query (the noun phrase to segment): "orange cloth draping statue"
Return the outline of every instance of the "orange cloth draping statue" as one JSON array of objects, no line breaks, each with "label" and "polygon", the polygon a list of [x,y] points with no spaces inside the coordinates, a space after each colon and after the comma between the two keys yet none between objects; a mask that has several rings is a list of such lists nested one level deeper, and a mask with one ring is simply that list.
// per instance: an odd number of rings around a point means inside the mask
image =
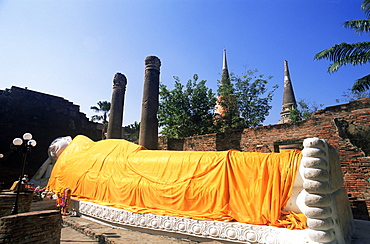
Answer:
[{"label": "orange cloth draping statue", "polygon": [[113,139],[94,142],[83,136],[77,136],[64,151],[58,160],[52,172],[48,185],[50,189],[70,188],[72,197],[78,199],[123,209],[134,212],[184,217],[202,220],[235,221],[253,224],[279,226],[294,229],[305,229],[305,219],[303,214],[296,214],[282,211],[290,196],[295,176],[298,170],[301,155],[300,151],[288,151],[280,153],[249,153],[233,150],[218,152],[204,152],[147,150],[142,147],[124,140]]}]

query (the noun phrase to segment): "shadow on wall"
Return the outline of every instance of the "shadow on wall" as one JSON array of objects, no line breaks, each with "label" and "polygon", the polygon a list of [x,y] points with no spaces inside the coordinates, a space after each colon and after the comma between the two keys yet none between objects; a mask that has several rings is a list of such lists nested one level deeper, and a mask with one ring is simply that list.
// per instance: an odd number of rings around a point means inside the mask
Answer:
[{"label": "shadow on wall", "polygon": [[241,151],[241,145],[240,147],[241,142],[241,138],[243,133],[243,130],[235,130],[237,131],[233,131],[226,133],[217,133],[216,136],[216,150],[219,151],[223,151],[233,149]]},{"label": "shadow on wall", "polygon": [[348,194],[348,196],[350,203],[353,216],[354,219],[357,219],[370,221],[370,218],[368,213],[367,206],[365,201],[357,200],[357,198],[352,196],[351,194]]},{"label": "shadow on wall", "polygon": [[303,142],[305,138],[301,138],[299,139],[293,139],[279,140],[274,142],[274,152],[279,152],[283,150],[294,149],[298,149],[302,150],[303,148]]},{"label": "shadow on wall", "polygon": [[359,148],[364,152],[365,156],[369,156],[370,154],[370,125],[356,125],[353,121],[349,122],[343,119],[341,119],[335,118],[334,121],[338,131],[340,137],[344,139],[349,139],[351,143],[355,146]]}]

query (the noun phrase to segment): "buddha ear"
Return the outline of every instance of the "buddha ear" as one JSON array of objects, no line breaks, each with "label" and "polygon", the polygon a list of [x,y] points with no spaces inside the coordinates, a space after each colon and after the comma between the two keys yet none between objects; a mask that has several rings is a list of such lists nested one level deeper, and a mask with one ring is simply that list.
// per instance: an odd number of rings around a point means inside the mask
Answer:
[{"label": "buddha ear", "polygon": [[55,157],[56,156],[56,152],[57,150],[56,145],[52,145],[50,146],[49,147],[49,154],[51,157]]}]

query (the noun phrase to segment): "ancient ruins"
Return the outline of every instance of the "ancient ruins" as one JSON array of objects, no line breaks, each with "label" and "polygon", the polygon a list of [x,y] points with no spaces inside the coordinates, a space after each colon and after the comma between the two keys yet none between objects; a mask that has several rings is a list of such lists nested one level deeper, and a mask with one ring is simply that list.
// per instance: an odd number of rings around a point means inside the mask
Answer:
[{"label": "ancient ruins", "polygon": [[[49,183],[50,189],[70,188],[72,197],[69,209],[71,213],[115,226],[132,227],[184,235],[190,238],[202,238],[233,242],[248,243],[349,243],[352,235],[353,218],[369,220],[370,196],[368,177],[369,167],[370,98],[355,101],[322,109],[305,121],[289,122],[288,111],[296,106],[295,98],[288,67],[288,62],[284,60],[284,94],[281,117],[278,124],[245,129],[237,131],[211,134],[182,139],[158,138],[158,123],[157,119],[159,78],[161,62],[155,55],[145,58],[145,73],[139,146],[120,140],[103,140],[96,142],[100,135],[99,125],[74,118],[84,115],[79,113],[77,106],[60,98],[16,87],[0,92],[0,101],[10,106],[15,104],[14,97],[32,95],[36,102],[32,104],[31,110],[47,99],[47,106],[57,105],[53,115],[70,116],[67,129],[61,130],[72,136],[75,140],[59,139],[60,144],[55,143],[55,157],[60,157],[54,167],[55,159],[48,158],[35,176],[43,175],[39,180],[45,181],[54,166]],[[263,211],[256,211],[261,222],[245,221],[250,215],[249,210],[257,207],[256,201],[250,201],[240,197],[251,193],[250,183],[246,183],[248,162],[245,158],[252,154],[261,159],[267,155],[289,155],[290,149],[303,148],[301,156],[294,161],[272,156],[270,167],[283,167],[278,170],[268,171],[269,167],[258,167],[252,172],[261,172],[268,183],[271,179],[275,183],[266,188],[252,188],[265,194],[254,195],[254,199],[262,199],[266,207],[271,210],[278,198],[281,204],[271,216],[284,216],[284,218],[267,218]],[[111,116],[108,127],[108,138],[121,138],[122,120],[126,82],[126,76],[118,73],[114,79]],[[175,187],[183,173],[195,173],[181,183],[185,193],[178,194],[178,198],[165,197],[175,193]],[[207,177],[208,171],[223,165],[215,176],[223,178],[205,181],[211,186],[203,187],[206,183],[196,184],[198,179]],[[44,129],[36,112],[26,122]],[[266,193],[277,186],[277,182],[281,182],[282,195],[277,198],[277,191]],[[228,73],[226,55],[224,50],[223,75]],[[212,199],[199,204],[203,196],[215,194]],[[174,182],[169,183],[166,174],[177,174]],[[90,138],[78,136],[83,130]],[[284,167],[291,168],[289,174],[285,172]],[[188,168],[195,165],[197,170],[192,171]],[[238,212],[245,212],[244,218],[239,216]],[[203,204],[214,207],[199,208]],[[61,137],[50,132],[48,136]],[[297,163],[297,168],[290,166],[293,162]],[[212,193],[206,192],[213,188],[217,189]],[[204,215],[197,213],[198,210],[205,211]],[[124,168],[123,175],[118,174]],[[242,198],[246,203],[239,203]],[[207,211],[214,208],[214,212]]]},{"label": "ancient ruins", "polygon": [[160,68],[161,64],[160,59],[154,56],[148,56],[145,60],[145,72],[142,103],[141,118],[139,140],[139,144],[149,149],[158,149],[158,123],[157,114],[159,102],[159,80]]},{"label": "ancient ruins", "polygon": [[114,77],[113,84],[113,89],[111,103],[110,113],[107,134],[107,139],[121,139],[122,137],[122,126],[123,120],[124,104],[125,94],[127,82],[126,76],[120,73],[116,73]]},{"label": "ancient ruins", "polygon": [[[226,241],[256,243],[349,243],[352,237],[352,216],[346,191],[343,187],[343,177],[337,152],[323,140],[316,138],[305,139],[302,154],[296,151],[297,158],[289,154],[295,151],[278,154],[254,153],[245,153],[231,150],[220,152],[185,152],[148,150],[132,143],[121,141],[104,141],[94,142],[84,136],[78,136],[67,147],[55,166],[49,181],[49,187],[54,190],[66,187],[73,190],[69,210],[78,216],[83,216],[124,227],[128,226]],[[284,200],[283,195],[293,195]],[[301,221],[307,222],[307,229]]]}]

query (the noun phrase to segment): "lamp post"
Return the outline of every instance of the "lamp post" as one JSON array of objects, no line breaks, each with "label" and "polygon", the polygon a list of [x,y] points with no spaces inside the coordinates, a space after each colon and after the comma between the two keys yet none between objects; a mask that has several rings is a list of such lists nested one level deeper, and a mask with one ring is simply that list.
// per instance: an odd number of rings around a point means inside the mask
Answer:
[{"label": "lamp post", "polygon": [[[5,183],[1,182],[0,183],[0,193],[2,191],[3,187],[2,185]],[[0,153],[0,161],[4,156],[4,155]]]},{"label": "lamp post", "polygon": [[27,155],[30,151],[32,147],[36,146],[36,141],[32,139],[32,135],[29,133],[25,133],[23,136],[23,140],[20,138],[15,138],[13,141],[13,145],[17,146],[21,146],[23,143],[23,149],[22,147],[23,153],[23,157],[21,167],[21,169],[18,181],[17,188],[16,197],[14,205],[12,210],[11,215],[16,214],[18,214],[18,206],[20,190],[25,167]]}]

